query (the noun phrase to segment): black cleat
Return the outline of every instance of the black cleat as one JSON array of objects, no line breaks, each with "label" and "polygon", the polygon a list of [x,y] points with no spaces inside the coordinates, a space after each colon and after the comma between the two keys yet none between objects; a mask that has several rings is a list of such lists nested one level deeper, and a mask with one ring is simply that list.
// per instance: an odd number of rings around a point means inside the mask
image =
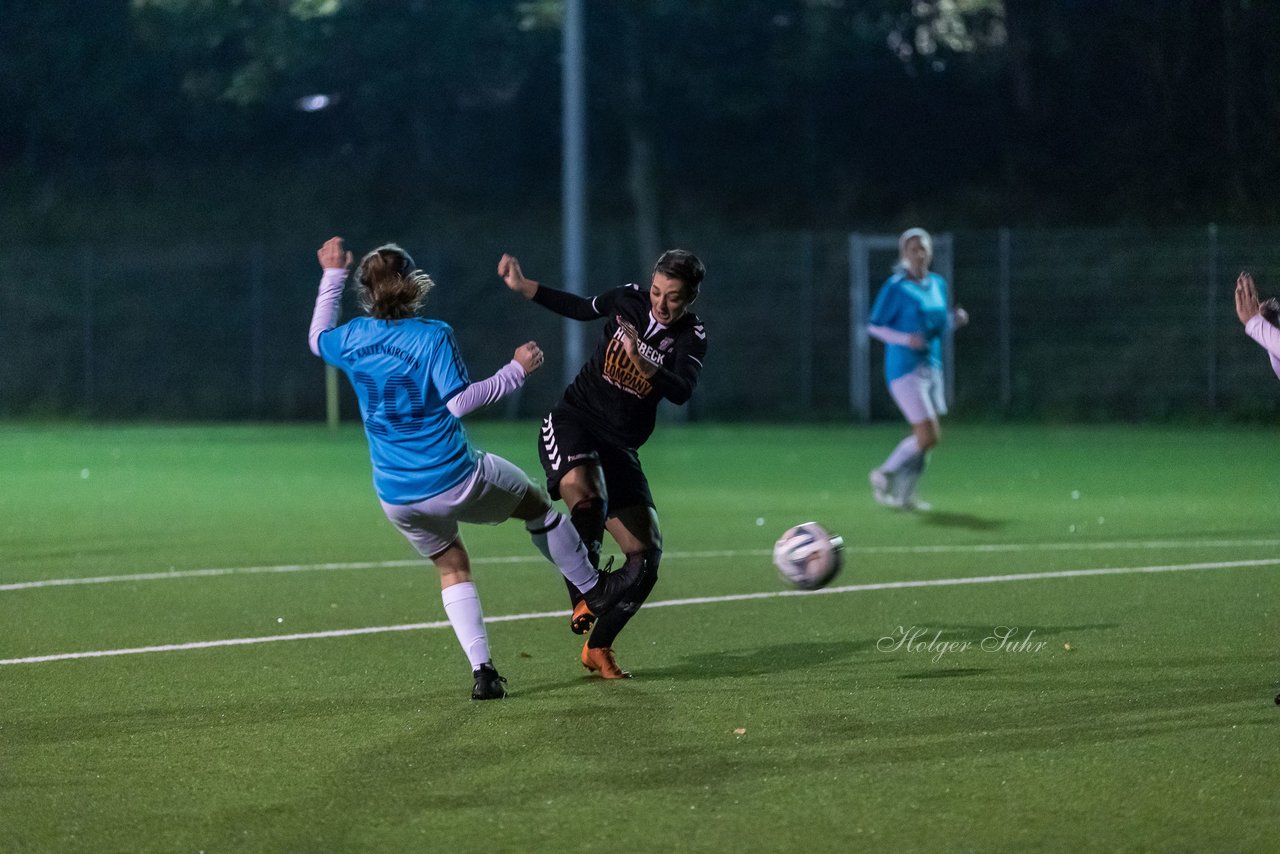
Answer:
[{"label": "black cleat", "polygon": [[[595,587],[583,594],[582,602],[575,608],[574,615],[571,619],[571,627],[576,626],[580,619],[584,604],[594,619],[603,615],[614,608],[621,600],[640,580],[644,566],[641,561],[626,561],[619,570],[612,572],[600,572]],[[575,633],[581,633],[574,627]]]},{"label": "black cleat", "polygon": [[486,700],[501,699],[505,697],[507,693],[504,686],[506,679],[500,676],[490,661],[486,662],[474,671],[475,680],[471,700]]},{"label": "black cleat", "polygon": [[[566,578],[565,583],[569,590],[571,610],[570,625],[572,633],[581,635],[589,632],[597,617],[584,601],[584,595]],[[603,571],[609,572],[614,562],[614,558],[611,554]]]}]

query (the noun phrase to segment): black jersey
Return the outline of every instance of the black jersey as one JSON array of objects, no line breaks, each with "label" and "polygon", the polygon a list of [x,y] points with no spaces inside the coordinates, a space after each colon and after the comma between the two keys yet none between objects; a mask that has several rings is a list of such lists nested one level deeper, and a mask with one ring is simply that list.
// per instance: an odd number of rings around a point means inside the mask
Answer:
[{"label": "black jersey", "polygon": [[[648,292],[634,283],[614,289],[590,299],[540,286],[533,300],[565,317],[581,320],[606,319],[602,336],[591,356],[565,392],[558,406],[573,410],[589,421],[606,439],[624,447],[637,448],[645,442],[654,429],[659,401],[664,398],[681,405],[689,400],[698,381],[707,347],[706,333],[700,318],[688,311],[668,327],[661,325],[651,316]],[[632,363],[623,346],[624,333],[618,322],[619,317],[637,330],[639,354],[659,368],[652,377],[645,377]]]}]

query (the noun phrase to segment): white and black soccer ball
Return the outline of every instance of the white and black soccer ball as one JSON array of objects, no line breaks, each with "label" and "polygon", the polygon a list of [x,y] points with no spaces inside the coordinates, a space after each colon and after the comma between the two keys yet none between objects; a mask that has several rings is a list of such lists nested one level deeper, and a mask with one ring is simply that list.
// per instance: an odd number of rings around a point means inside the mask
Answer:
[{"label": "white and black soccer ball", "polygon": [[816,522],[805,522],[788,529],[776,542],[773,553],[774,564],[784,580],[800,589],[811,590],[822,588],[831,582],[841,570],[843,563],[843,538],[829,532]]}]

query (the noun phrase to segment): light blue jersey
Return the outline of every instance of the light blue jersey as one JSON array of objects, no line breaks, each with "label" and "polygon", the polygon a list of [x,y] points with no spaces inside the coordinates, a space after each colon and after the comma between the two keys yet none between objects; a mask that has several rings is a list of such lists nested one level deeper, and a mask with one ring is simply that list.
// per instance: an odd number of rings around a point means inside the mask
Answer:
[{"label": "light blue jersey", "polygon": [[417,318],[392,321],[361,317],[319,335],[318,344],[322,359],[347,373],[359,400],[372,461],[374,487],[380,499],[391,504],[408,504],[432,497],[463,481],[475,469],[476,457],[461,423],[448,409],[445,402],[471,384],[450,327],[441,321]]},{"label": "light blue jersey", "polygon": [[901,272],[895,272],[881,287],[871,311],[869,325],[886,327],[902,333],[922,335],[928,343],[927,351],[917,351],[903,345],[885,344],[885,380],[889,382],[911,373],[922,364],[942,368],[942,338],[949,325],[949,307],[946,281],[936,273],[927,273],[923,282],[917,282]]}]

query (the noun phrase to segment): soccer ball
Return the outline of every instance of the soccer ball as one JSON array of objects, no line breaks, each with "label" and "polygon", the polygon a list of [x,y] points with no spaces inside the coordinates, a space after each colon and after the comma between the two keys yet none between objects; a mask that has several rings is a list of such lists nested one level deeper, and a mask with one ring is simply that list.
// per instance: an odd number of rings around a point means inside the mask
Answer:
[{"label": "soccer ball", "polygon": [[815,522],[805,522],[787,530],[775,544],[773,554],[774,564],[785,581],[801,589],[812,590],[822,588],[832,581],[841,570],[843,562],[843,541],[841,537],[832,534]]}]

